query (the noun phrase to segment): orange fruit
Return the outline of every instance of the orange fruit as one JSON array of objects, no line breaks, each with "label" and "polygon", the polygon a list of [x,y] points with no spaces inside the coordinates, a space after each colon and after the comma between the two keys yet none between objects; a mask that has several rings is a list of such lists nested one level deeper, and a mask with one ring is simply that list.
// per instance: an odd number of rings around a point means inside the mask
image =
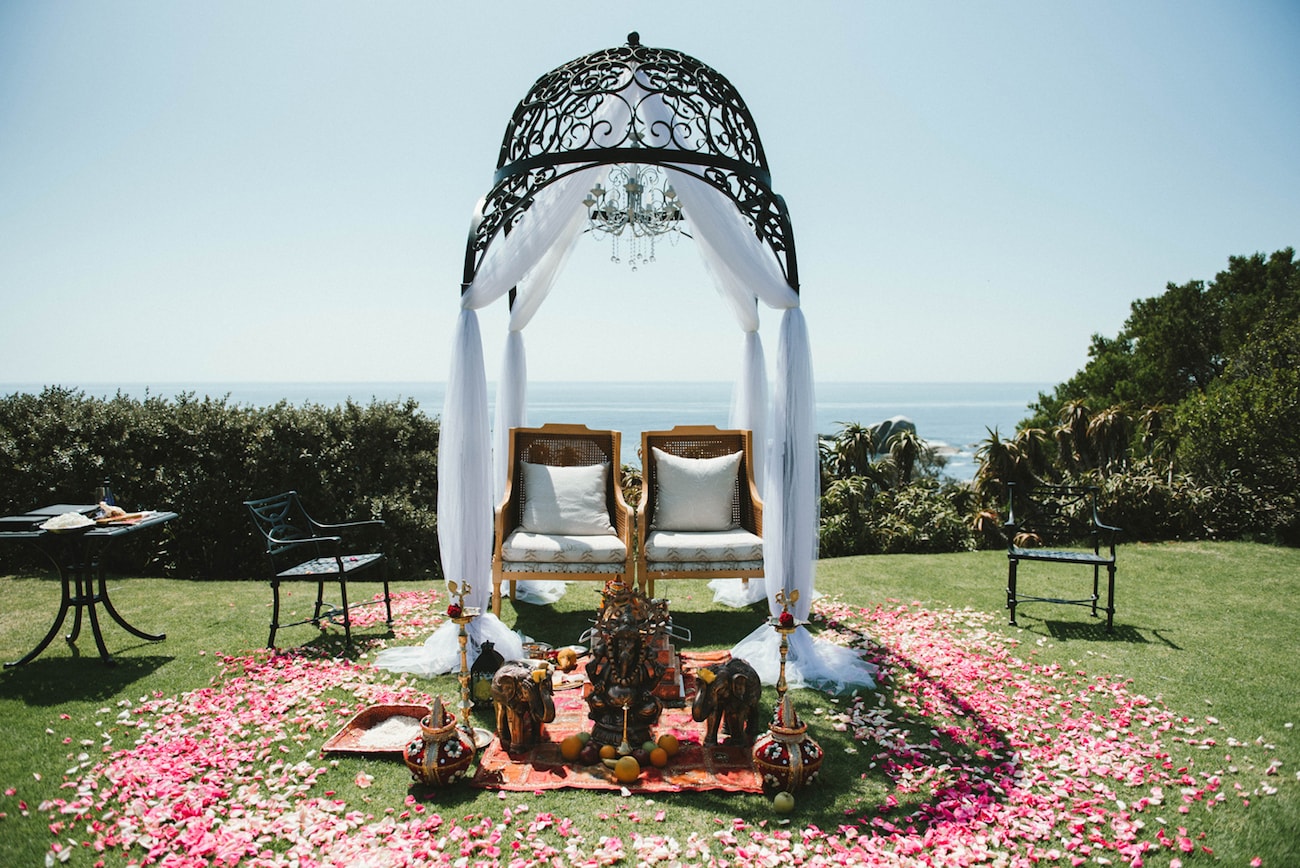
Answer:
[{"label": "orange fruit", "polygon": [[630,783],[634,781],[639,777],[641,770],[639,765],[634,757],[630,756],[624,756],[617,761],[614,767],[614,774],[617,780],[621,783]]},{"label": "orange fruit", "polygon": [[577,655],[571,648],[562,648],[557,652],[556,661],[558,667],[565,672],[569,672],[575,669],[577,664]]},{"label": "orange fruit", "polygon": [[667,756],[671,757],[677,753],[680,747],[679,740],[674,736],[670,734],[664,734],[659,737],[658,742],[658,746],[666,752]]},{"label": "orange fruit", "polygon": [[614,759],[617,755],[617,750],[614,745],[608,744],[601,746],[599,750],[600,759]]},{"label": "orange fruit", "polygon": [[561,742],[560,749],[562,757],[567,761],[573,761],[577,759],[583,746],[583,741],[577,734],[566,736]]},{"label": "orange fruit", "polygon": [[666,750],[661,747],[657,747],[650,752],[649,757],[650,763],[657,768],[663,768],[668,762],[669,756]]}]

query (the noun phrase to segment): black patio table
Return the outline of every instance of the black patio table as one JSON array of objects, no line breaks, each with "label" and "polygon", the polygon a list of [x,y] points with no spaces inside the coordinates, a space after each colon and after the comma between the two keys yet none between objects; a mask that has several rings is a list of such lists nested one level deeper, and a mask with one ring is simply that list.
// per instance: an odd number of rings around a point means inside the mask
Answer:
[{"label": "black patio table", "polygon": [[65,638],[70,645],[79,637],[82,621],[82,609],[86,610],[100,658],[107,664],[113,663],[104,641],[96,607],[101,604],[106,612],[129,633],[149,641],[165,640],[165,633],[152,634],[139,629],[125,620],[112,603],[105,578],[104,556],[113,543],[123,538],[151,528],[156,528],[179,516],[173,512],[147,512],[137,519],[95,525],[69,531],[51,531],[42,529],[39,525],[56,516],[74,512],[90,517],[96,510],[96,505],[72,504],[54,504],[24,514],[0,518],[0,541],[29,542],[49,558],[58,570],[62,586],[59,610],[49,631],[35,648],[19,660],[5,663],[5,669],[26,664],[41,654],[61,629],[70,608],[75,613],[71,631]]}]

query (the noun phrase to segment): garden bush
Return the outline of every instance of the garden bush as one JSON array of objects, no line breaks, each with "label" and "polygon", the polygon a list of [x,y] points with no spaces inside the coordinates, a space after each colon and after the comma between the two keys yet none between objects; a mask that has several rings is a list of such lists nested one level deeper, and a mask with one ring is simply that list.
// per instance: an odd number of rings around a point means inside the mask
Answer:
[{"label": "garden bush", "polygon": [[976,546],[974,534],[954,503],[963,499],[959,494],[963,487],[954,483],[941,485],[929,480],[881,490],[863,476],[835,480],[829,484],[821,501],[820,557],[838,557],[853,554],[939,553],[973,550]]},{"label": "garden bush", "polygon": [[873,551],[888,554],[915,553],[941,553],[974,550],[975,544],[969,526],[954,506],[952,496],[942,487],[930,484],[914,484],[883,491],[878,494],[873,505],[872,535],[874,539]]},{"label": "garden bush", "polygon": [[[242,501],[294,488],[319,521],[383,518],[392,577],[411,578],[440,573],[436,529],[438,420],[425,415],[413,399],[356,404],[253,407],[196,395],[95,398],[66,388],[50,387],[38,394],[16,393],[0,399],[0,510],[7,515],[50,503],[90,503],[96,486],[107,477],[122,507],[176,511],[180,516],[163,530],[121,550],[134,570],[204,578],[262,577],[265,544],[256,535]],[[16,557],[13,552],[0,550],[0,557]]]}]

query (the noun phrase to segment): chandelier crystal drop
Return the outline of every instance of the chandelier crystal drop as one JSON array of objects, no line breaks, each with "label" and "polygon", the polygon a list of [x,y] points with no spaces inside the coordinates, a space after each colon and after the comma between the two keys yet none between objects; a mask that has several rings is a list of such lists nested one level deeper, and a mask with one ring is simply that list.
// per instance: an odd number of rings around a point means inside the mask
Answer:
[{"label": "chandelier crystal drop", "polygon": [[597,183],[583,201],[588,217],[588,231],[598,238],[610,237],[612,242],[611,262],[621,262],[620,241],[625,239],[628,249],[627,260],[634,271],[642,263],[655,262],[655,244],[659,236],[668,235],[673,244],[682,233],[681,225],[683,217],[677,195],[671,184],[664,186],[665,174],[656,165],[613,165],[608,176],[609,190]]}]

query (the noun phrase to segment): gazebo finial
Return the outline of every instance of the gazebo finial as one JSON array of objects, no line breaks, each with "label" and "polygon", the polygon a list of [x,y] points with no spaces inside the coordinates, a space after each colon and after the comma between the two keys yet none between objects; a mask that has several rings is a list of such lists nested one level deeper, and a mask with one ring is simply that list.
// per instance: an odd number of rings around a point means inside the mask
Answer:
[{"label": "gazebo finial", "polygon": [[630,47],[635,48],[640,46],[640,37],[638,31],[631,31],[627,37],[627,45]]}]

